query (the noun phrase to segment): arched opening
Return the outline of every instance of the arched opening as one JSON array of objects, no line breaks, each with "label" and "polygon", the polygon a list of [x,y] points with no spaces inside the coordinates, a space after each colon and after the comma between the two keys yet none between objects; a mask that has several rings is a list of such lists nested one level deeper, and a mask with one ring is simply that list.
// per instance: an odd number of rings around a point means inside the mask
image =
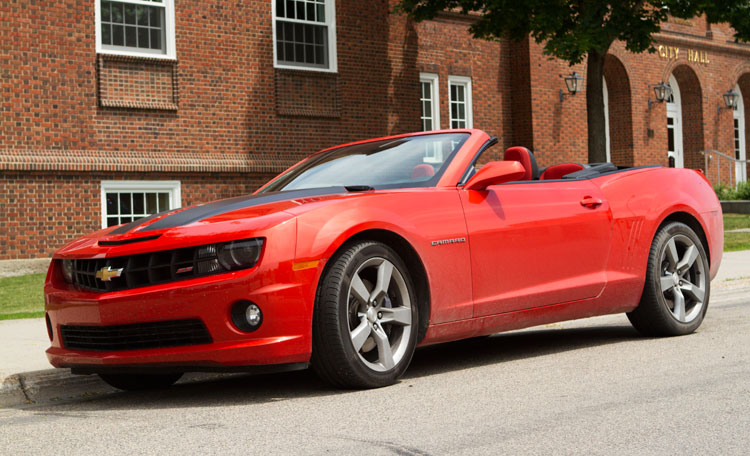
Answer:
[{"label": "arched opening", "polygon": [[629,78],[622,62],[615,56],[609,54],[605,57],[603,90],[605,111],[605,126],[607,150],[607,160],[621,166],[633,166],[634,164],[631,92]]},{"label": "arched opening", "polygon": [[[747,156],[746,151],[745,118],[745,110],[743,97],[739,84],[733,89],[740,94],[736,105],[733,110],[734,150],[736,160],[746,160]],[[745,162],[737,162],[735,171],[738,182],[747,180],[747,168]]]},{"label": "arched opening", "polygon": [[[744,141],[741,142],[740,147],[744,146],[745,159],[748,158],[747,150],[748,148],[746,131],[750,131],[750,113],[748,113],[748,109],[750,109],[750,73],[744,73],[738,80],[735,90],[738,90],[740,94],[740,99],[742,102],[741,117],[744,121],[744,128],[742,132],[744,135]],[[746,165],[744,168],[744,172],[737,174],[743,176],[747,181],[747,177],[750,172],[750,165]]]},{"label": "arched opening", "polygon": [[667,123],[667,149],[669,166],[681,168],[684,167],[683,140],[682,125],[682,108],[679,84],[673,74],[669,79],[668,83],[672,89],[672,93],[666,101]]},{"label": "arched opening", "polygon": [[[680,121],[674,130],[674,150],[681,149],[681,152],[676,152],[675,166],[696,169],[702,169],[704,165],[704,160],[700,152],[704,150],[704,131],[703,124],[702,91],[698,78],[694,71],[687,65],[680,65],[675,67],[670,78],[670,83],[679,100],[675,97],[673,109],[676,117],[673,118]],[[669,127],[669,113],[670,107],[668,103],[668,129]]]}]

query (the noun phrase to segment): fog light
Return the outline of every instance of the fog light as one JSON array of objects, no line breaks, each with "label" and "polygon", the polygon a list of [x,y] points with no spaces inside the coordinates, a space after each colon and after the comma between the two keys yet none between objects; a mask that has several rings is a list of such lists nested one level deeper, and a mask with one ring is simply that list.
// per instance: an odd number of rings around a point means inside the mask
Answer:
[{"label": "fog light", "polygon": [[249,301],[239,301],[233,305],[231,313],[232,323],[240,330],[246,332],[251,332],[257,330],[263,322],[263,315],[259,306]]}]

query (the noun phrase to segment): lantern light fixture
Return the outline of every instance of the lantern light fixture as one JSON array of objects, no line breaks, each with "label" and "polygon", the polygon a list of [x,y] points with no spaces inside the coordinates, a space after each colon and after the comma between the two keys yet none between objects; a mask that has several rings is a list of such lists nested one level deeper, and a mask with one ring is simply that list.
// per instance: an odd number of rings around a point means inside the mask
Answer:
[{"label": "lantern light fixture", "polygon": [[[574,71],[570,74],[565,76],[561,75],[564,79],[568,91],[568,95],[574,95],[580,91],[582,87],[583,83],[583,76]],[[566,94],[562,89],[559,93],[560,97],[560,101],[563,102]]]},{"label": "lantern light fixture", "polygon": [[653,88],[656,101],[649,99],[648,102],[648,110],[652,109],[654,103],[661,103],[667,100],[669,100],[673,93],[673,90],[669,84],[662,81],[660,83],[649,87]]},{"label": "lantern light fixture", "polygon": [[[739,93],[738,93],[732,89],[730,89],[722,95],[724,101],[725,109],[733,110],[737,107],[739,100]],[[722,105],[717,105],[717,114],[719,114],[722,108]]]}]

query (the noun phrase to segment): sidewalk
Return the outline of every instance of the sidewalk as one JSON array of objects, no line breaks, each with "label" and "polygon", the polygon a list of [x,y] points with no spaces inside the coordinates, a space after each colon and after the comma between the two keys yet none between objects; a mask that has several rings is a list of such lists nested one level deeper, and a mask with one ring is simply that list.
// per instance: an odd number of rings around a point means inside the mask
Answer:
[{"label": "sidewalk", "polygon": [[[92,393],[105,393],[115,391],[95,376],[72,376],[67,369],[52,369],[46,358],[45,351],[49,343],[44,321],[42,318],[4,321],[0,321],[0,407],[12,406],[43,401],[51,401],[88,395]],[[712,294],[715,299],[724,299],[728,296],[744,293],[750,294],[750,250],[724,253],[720,271],[712,283]]]}]

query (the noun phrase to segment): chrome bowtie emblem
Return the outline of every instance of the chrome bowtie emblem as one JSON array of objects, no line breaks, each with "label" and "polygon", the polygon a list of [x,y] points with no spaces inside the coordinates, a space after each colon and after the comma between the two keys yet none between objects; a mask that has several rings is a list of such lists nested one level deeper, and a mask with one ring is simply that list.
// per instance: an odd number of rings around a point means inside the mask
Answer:
[{"label": "chrome bowtie emblem", "polygon": [[95,277],[103,282],[107,282],[112,280],[112,278],[120,277],[124,268],[113,269],[109,266],[106,267],[101,269],[97,271]]}]

